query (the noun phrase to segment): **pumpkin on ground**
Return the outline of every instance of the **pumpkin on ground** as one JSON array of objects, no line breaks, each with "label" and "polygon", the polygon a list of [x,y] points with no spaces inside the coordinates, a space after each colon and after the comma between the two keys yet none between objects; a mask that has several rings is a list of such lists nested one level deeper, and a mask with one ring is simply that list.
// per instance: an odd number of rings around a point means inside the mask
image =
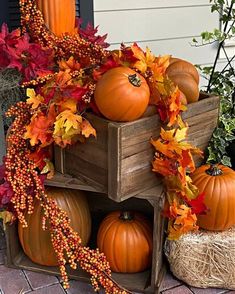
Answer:
[{"label": "pumpkin on ground", "polygon": [[107,215],[100,225],[97,238],[97,243],[98,247],[106,256],[110,264],[111,270],[115,272],[130,273],[140,272],[145,270],[151,265],[152,247],[152,226],[149,220],[141,214],[136,212],[126,212],[114,211]]},{"label": "pumpkin on ground", "polygon": [[208,209],[207,214],[203,215],[198,215],[198,223],[200,227],[204,229],[211,230],[220,231],[225,230],[235,225],[235,172],[228,167],[221,165],[215,166],[203,165],[197,169],[192,175],[193,184],[197,186],[201,194],[203,191],[205,194],[205,203]]},{"label": "pumpkin on ground", "polygon": [[[25,253],[32,261],[38,264],[49,266],[57,266],[58,264],[57,258],[51,243],[50,232],[42,229],[42,224],[43,210],[38,200],[34,200],[34,212],[30,215],[25,213],[25,217],[28,224],[28,228],[23,228],[21,224],[18,225],[18,230],[20,242]],[[87,200],[84,193],[82,191],[58,188],[49,188],[46,190],[48,197],[53,198],[60,208],[66,211],[71,221],[71,227],[77,232],[78,232],[82,240],[82,244],[86,245],[89,241],[91,230],[91,218]]]},{"label": "pumpkin on ground", "polygon": [[53,33],[58,36],[62,35],[64,33],[68,33],[72,34],[75,33],[75,25],[76,13],[75,0],[36,0],[36,1],[38,7],[42,13],[46,24]]},{"label": "pumpkin on ground", "polygon": [[94,95],[96,105],[103,116],[111,120],[116,121],[132,121],[137,119],[141,117],[145,111],[147,107],[149,102],[150,92],[149,87],[146,81],[142,76],[131,69],[127,67],[117,67],[107,71],[100,79],[97,83]]},{"label": "pumpkin on ground", "polygon": [[198,101],[199,97],[199,75],[197,70],[195,66],[189,62],[181,59],[175,58],[170,58],[170,63],[166,70],[166,73],[169,78],[175,83],[184,94],[186,97],[188,103],[190,103]]}]

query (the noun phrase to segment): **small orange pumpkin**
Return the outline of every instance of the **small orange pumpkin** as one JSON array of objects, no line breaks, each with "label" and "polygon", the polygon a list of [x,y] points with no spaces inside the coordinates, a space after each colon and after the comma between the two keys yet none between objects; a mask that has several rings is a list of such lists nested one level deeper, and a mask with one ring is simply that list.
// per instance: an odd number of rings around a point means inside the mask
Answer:
[{"label": "small orange pumpkin", "polygon": [[116,121],[132,121],[137,119],[141,117],[145,111],[147,107],[149,102],[150,92],[149,87],[146,81],[142,76],[131,69],[126,67],[118,67],[107,71],[101,78],[97,83],[94,95],[96,105],[103,116],[111,120]]},{"label": "small orange pumpkin", "polygon": [[[58,264],[57,258],[52,245],[49,230],[42,230],[42,224],[43,210],[38,200],[34,200],[34,212],[30,215],[25,213],[25,217],[28,224],[28,228],[23,228],[21,224],[18,225],[18,231],[20,242],[25,253],[32,261],[40,265],[53,266],[57,266]],[[77,232],[78,232],[82,240],[82,244],[86,245],[89,241],[91,230],[91,218],[87,200],[84,193],[82,191],[58,188],[47,188],[47,196],[54,199],[58,206],[65,211],[66,211],[71,221],[71,227]]]},{"label": "small orange pumpkin", "polygon": [[201,194],[203,191],[205,194],[205,203],[208,209],[207,214],[203,215],[198,215],[198,223],[200,227],[204,229],[211,230],[220,231],[225,230],[235,225],[235,172],[228,167],[222,165],[216,166],[203,165],[196,169],[196,171],[192,175],[193,184],[197,186]]},{"label": "small orange pumpkin", "polygon": [[42,12],[45,22],[53,33],[58,36],[62,35],[64,33],[69,33],[71,34],[75,33],[75,23],[76,13],[75,0],[36,0],[37,5],[41,12]]},{"label": "small orange pumpkin", "polygon": [[195,66],[189,62],[181,59],[175,58],[170,58],[170,63],[166,70],[166,73],[171,80],[175,83],[184,94],[187,98],[187,102],[190,103],[198,101],[199,97],[199,75],[197,70]]},{"label": "small orange pumpkin", "polygon": [[99,228],[97,239],[98,248],[105,254],[110,264],[111,270],[115,272],[130,273],[141,272],[151,266],[152,246],[152,227],[150,221],[140,213],[124,211],[126,212],[115,211],[106,216],[106,217],[102,222]]}]

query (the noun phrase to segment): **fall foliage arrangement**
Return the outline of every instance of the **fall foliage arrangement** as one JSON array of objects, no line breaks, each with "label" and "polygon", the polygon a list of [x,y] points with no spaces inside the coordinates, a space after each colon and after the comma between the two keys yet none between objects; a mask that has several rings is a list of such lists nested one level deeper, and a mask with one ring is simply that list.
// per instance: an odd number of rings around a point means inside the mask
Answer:
[{"label": "fall foliage arrangement", "polygon": [[[80,236],[71,227],[69,217],[48,194],[44,186],[44,179],[53,177],[54,171],[52,161],[52,145],[56,144],[63,148],[77,142],[84,143],[87,138],[98,135],[84,114],[88,111],[115,121],[131,121],[141,117],[149,105],[155,105],[163,125],[159,139],[152,138],[151,142],[156,151],[152,164],[153,171],[164,176],[168,205],[163,213],[169,218],[168,227],[168,239],[175,239],[187,232],[198,229],[197,216],[205,211],[204,196],[193,183],[189,174],[195,171],[193,156],[203,156],[201,151],[185,141],[187,135],[188,127],[181,117],[181,113],[187,109],[186,103],[198,101],[199,95],[198,85],[199,78],[194,66],[186,61],[168,56],[154,56],[147,47],[145,52],[136,43],[130,46],[121,45],[120,50],[111,51],[107,49],[106,36],[97,36],[97,30],[88,25],[86,29],[79,28],[80,21],[75,24],[74,1],[61,1],[61,9],[66,5],[66,14],[68,7],[65,2],[71,2],[70,16],[71,24],[64,20],[59,22],[53,11],[54,1],[50,0],[52,6],[43,6],[42,1],[20,0],[22,28],[9,33],[6,25],[3,25],[0,34],[0,68],[16,68],[22,75],[22,86],[26,91],[27,100],[19,102],[8,110],[7,115],[15,118],[8,133],[7,139],[8,149],[0,175],[1,180],[0,191],[0,203],[20,221],[22,229],[28,225],[29,217],[39,206],[43,211],[42,228],[50,227],[52,244],[55,251],[65,287],[69,286],[65,265],[67,261],[74,270],[78,265],[91,275],[91,282],[96,292],[101,285],[107,293],[130,293],[115,282],[111,277],[111,270],[105,256],[97,250],[92,250],[82,245]],[[121,100],[120,93],[128,93]],[[56,26],[50,25],[51,17]],[[185,86],[186,80],[190,87]]]}]

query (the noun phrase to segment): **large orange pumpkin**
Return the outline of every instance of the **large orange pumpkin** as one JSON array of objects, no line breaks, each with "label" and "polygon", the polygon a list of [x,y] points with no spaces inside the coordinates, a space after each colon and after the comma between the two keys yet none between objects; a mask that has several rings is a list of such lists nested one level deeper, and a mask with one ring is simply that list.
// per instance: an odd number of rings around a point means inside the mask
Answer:
[{"label": "large orange pumpkin", "polygon": [[137,119],[141,117],[145,111],[147,107],[149,102],[150,92],[149,87],[146,81],[142,76],[131,69],[126,67],[118,67],[107,71],[101,78],[97,83],[94,95],[96,105],[101,113],[107,118],[114,121],[132,121]]},{"label": "large orange pumpkin", "polygon": [[59,36],[64,33],[74,33],[75,31],[75,21],[76,15],[75,0],[36,0],[36,2],[43,15],[45,22],[48,26],[51,31],[56,35]]},{"label": "large orange pumpkin", "polygon": [[99,228],[97,239],[97,245],[101,252],[104,252],[110,264],[111,270],[115,272],[132,273],[143,271],[151,265],[152,247],[152,228],[151,224],[147,218],[141,214],[136,212],[125,212],[115,211],[106,216],[106,217],[102,222]]},{"label": "large orange pumpkin", "polygon": [[[26,220],[28,224],[28,228],[24,228],[19,223],[18,230],[20,242],[25,253],[32,261],[38,264],[49,266],[58,266],[57,258],[53,249],[49,231],[42,229],[42,223],[43,211],[37,199],[34,203],[34,211],[32,215],[25,214]],[[66,211],[71,221],[71,225],[74,230],[78,232],[82,240],[82,244],[86,245],[90,237],[91,229],[91,218],[87,200],[84,193],[82,191],[58,188],[47,188],[47,196],[54,199],[59,207],[65,211]]]},{"label": "large orange pumpkin", "polygon": [[187,98],[187,102],[190,103],[198,101],[199,97],[199,75],[197,70],[195,66],[189,62],[181,59],[175,58],[171,58],[170,63],[167,69],[166,68],[166,73],[171,80],[175,83],[184,94]]},{"label": "large orange pumpkin", "polygon": [[235,225],[235,172],[228,167],[222,165],[216,166],[203,165],[197,169],[192,175],[193,183],[198,187],[199,191],[205,193],[205,203],[208,209],[207,214],[198,216],[198,223],[201,228],[209,230],[213,230],[218,231],[225,230]]}]

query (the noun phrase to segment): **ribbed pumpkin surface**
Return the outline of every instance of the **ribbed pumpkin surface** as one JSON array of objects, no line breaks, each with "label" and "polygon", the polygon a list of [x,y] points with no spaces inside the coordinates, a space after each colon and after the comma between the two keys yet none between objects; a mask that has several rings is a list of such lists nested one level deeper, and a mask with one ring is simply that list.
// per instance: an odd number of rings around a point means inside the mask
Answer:
[{"label": "ribbed pumpkin surface", "polygon": [[76,15],[75,0],[36,0],[36,2],[43,15],[45,22],[48,26],[51,31],[56,35],[59,36],[64,33],[74,33],[75,31],[75,21]]},{"label": "ribbed pumpkin surface", "polygon": [[[33,262],[43,265],[52,266],[58,265],[57,259],[53,249],[50,237],[49,230],[43,231],[42,226],[42,222],[43,212],[38,200],[34,202],[34,211],[32,215],[25,215],[28,227],[23,229],[20,223],[18,227],[18,230],[20,242],[25,253]],[[79,233],[82,240],[83,245],[86,245],[89,240],[91,231],[91,217],[87,201],[84,193],[80,191],[60,188],[49,188],[47,191],[47,195],[51,198],[55,200],[59,207],[66,211],[71,221],[71,225],[74,230]]]},{"label": "ribbed pumpkin surface", "polygon": [[225,230],[235,225],[235,172],[228,167],[221,165],[217,167],[222,171],[222,175],[209,175],[206,171],[211,167],[208,165],[204,165],[196,169],[192,176],[193,183],[198,187],[200,192],[205,192],[205,203],[208,209],[207,215],[198,215],[198,223],[200,227],[205,229],[210,230],[220,231]]},{"label": "ribbed pumpkin surface", "polygon": [[[132,121],[137,119],[141,117],[144,113],[147,108],[149,102],[150,92],[149,87],[146,81],[142,76],[131,69],[126,67],[117,67],[107,71],[100,79],[97,83],[96,88],[94,94],[95,102],[100,112],[107,118],[113,121]],[[135,81],[139,80],[139,84],[135,86]]]},{"label": "ribbed pumpkin surface", "polygon": [[134,213],[134,218],[131,220],[124,220],[120,219],[120,211],[116,211],[109,214],[102,222],[98,231],[97,242],[98,247],[106,256],[110,264],[111,270],[115,272],[130,273],[140,272],[146,269],[151,265],[152,247],[152,227],[149,221],[140,213]]}]

